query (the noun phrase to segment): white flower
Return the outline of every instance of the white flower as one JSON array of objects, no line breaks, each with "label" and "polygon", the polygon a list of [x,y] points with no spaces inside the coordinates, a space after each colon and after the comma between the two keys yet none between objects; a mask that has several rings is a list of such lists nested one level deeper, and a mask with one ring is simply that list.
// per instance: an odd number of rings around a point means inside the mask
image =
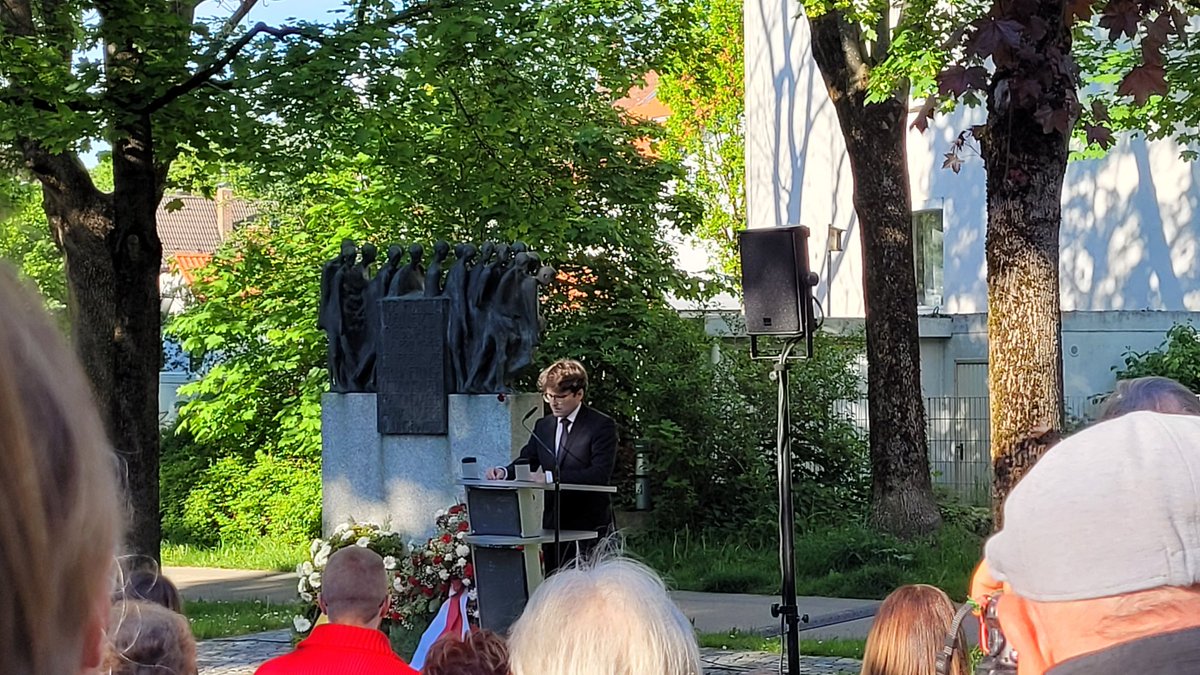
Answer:
[{"label": "white flower", "polygon": [[425,569],[425,574],[429,575],[434,573],[434,569],[432,566],[426,566]]},{"label": "white flower", "polygon": [[310,556],[314,556],[324,542],[320,539],[314,539],[310,546]]},{"label": "white flower", "polygon": [[440,569],[438,573],[439,578],[443,580],[447,580],[449,577],[449,572],[444,569]]},{"label": "white flower", "polygon": [[327,563],[332,550],[330,545],[324,542],[320,549],[314,556],[313,566],[308,569],[311,574],[312,567],[319,568],[323,568]]},{"label": "white flower", "polygon": [[463,544],[458,544],[455,549],[456,555],[460,557],[465,557],[470,553],[470,549],[467,545]]},{"label": "white flower", "polygon": [[355,534],[353,530],[347,530],[341,534],[342,541],[347,541],[354,538]]},{"label": "white flower", "polygon": [[396,577],[393,581],[392,585],[393,589],[397,592],[402,592],[404,589],[404,583],[402,578]]},{"label": "white flower", "polygon": [[300,592],[300,596],[303,601],[307,603],[311,603],[314,599],[314,597],[311,593],[305,592]]},{"label": "white flower", "polygon": [[321,572],[314,572],[309,576],[308,580],[313,589],[319,589],[321,585]]},{"label": "white flower", "polygon": [[459,532],[456,534],[456,538],[461,541],[461,540],[465,540],[466,534],[465,532]]},{"label": "white flower", "polygon": [[397,564],[396,558],[392,556],[386,556],[383,561],[386,570],[393,570],[396,568]]},{"label": "white flower", "polygon": [[340,535],[350,529],[350,525],[347,523],[342,523],[337,526],[333,532],[334,535]]},{"label": "white flower", "polygon": [[460,558],[456,561],[455,565],[456,567],[460,567],[464,568],[467,564],[467,562],[466,558]]},{"label": "white flower", "polygon": [[301,577],[298,583],[297,588],[297,592],[302,594],[308,590],[308,582],[307,577]]},{"label": "white flower", "polygon": [[297,566],[297,575],[301,577],[305,577],[312,573],[313,569],[313,565],[310,561],[305,561]]},{"label": "white flower", "polygon": [[435,512],[435,519],[437,518],[441,518],[445,516],[447,512],[442,509],[440,509]]},{"label": "white flower", "polygon": [[370,543],[370,538],[365,536],[359,538],[355,543],[356,546],[363,547],[367,547]]},{"label": "white flower", "polygon": [[293,619],[293,624],[296,632],[301,633],[308,632],[312,627],[311,621],[302,616],[296,615]]}]

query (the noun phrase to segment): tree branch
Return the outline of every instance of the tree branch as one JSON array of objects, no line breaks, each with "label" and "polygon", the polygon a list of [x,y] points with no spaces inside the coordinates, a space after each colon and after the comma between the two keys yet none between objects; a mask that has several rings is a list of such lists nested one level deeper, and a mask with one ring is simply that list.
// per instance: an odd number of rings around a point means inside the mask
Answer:
[{"label": "tree branch", "polygon": [[51,154],[38,140],[24,139],[18,142],[26,166],[45,187],[65,195],[75,192],[86,199],[98,198],[102,195],[95,186],[89,173],[76,153],[67,151]]},{"label": "tree branch", "polygon": [[220,45],[230,38],[236,30],[238,26],[258,2],[258,0],[243,0],[238,7],[227,19],[220,30],[214,38],[213,45],[204,56],[204,61],[211,61],[216,58],[220,49]]},{"label": "tree branch", "polygon": [[35,32],[32,18],[32,8],[29,0],[0,0],[0,23],[10,32],[21,35],[31,35]]},{"label": "tree branch", "polygon": [[204,84],[230,64],[245,47],[257,36],[265,33],[280,39],[291,36],[304,36],[319,40],[320,36],[305,28],[274,28],[260,22],[233,44],[225,54],[195,73],[186,80],[167,89],[164,93],[136,111],[143,114],[152,114],[170,103],[187,94]]},{"label": "tree branch", "polygon": [[[324,42],[325,37],[311,28],[282,27],[274,28],[260,22],[230,46],[225,53],[181,83],[171,86],[168,90],[135,112],[151,114],[206,83],[230,64],[247,45],[258,35],[267,34],[280,39],[291,36],[300,36],[320,42]],[[385,20],[374,24],[383,27],[390,27],[410,22],[428,14],[437,8],[453,4],[453,0],[431,0],[424,3],[412,6]],[[243,0],[244,4],[251,0]]]}]

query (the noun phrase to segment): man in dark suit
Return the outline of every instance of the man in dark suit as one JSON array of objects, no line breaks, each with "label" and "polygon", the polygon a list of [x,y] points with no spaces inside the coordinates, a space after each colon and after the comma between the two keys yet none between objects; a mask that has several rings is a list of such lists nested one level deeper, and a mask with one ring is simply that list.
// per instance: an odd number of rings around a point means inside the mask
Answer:
[{"label": "man in dark suit", "polygon": [[[515,479],[515,467],[518,462],[529,462],[532,471],[553,471],[558,467],[557,479],[562,483],[575,484],[606,485],[610,483],[616,457],[617,431],[614,419],[582,403],[587,387],[587,372],[579,361],[564,359],[555,362],[539,375],[538,385],[552,412],[536,423],[531,437],[521,451],[518,459],[506,467],[494,467],[485,474],[489,480]],[[613,517],[610,499],[607,493],[562,491],[561,517],[562,530],[595,530],[601,538],[613,531]],[[547,573],[569,560],[575,547],[564,543],[561,563],[551,544],[543,548]],[[543,527],[554,529],[557,504],[554,492],[547,489]],[[580,542],[580,552],[585,552],[594,546],[597,540]]]}]

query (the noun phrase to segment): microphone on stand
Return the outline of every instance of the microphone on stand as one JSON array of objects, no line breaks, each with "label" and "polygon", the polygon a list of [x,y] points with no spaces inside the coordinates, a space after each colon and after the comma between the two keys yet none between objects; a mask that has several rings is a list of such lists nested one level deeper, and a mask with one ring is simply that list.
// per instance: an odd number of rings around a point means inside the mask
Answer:
[{"label": "microphone on stand", "polygon": [[522,425],[539,445],[548,452],[553,459],[554,468],[552,474],[555,498],[554,529],[554,549],[556,566],[561,566],[561,481],[559,467],[559,459],[556,452],[546,445],[536,434],[534,430],[526,423],[539,408],[531,408],[520,421]]}]

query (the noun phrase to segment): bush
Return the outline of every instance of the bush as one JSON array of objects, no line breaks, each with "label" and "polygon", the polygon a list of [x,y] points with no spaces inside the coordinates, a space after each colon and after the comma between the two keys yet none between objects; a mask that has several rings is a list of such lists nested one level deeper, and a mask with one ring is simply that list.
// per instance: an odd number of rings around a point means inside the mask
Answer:
[{"label": "bush", "polygon": [[1141,352],[1127,351],[1124,357],[1125,369],[1116,368],[1117,379],[1130,379],[1146,376],[1162,376],[1176,380],[1194,392],[1200,393],[1200,332],[1192,324],[1177,324],[1167,331],[1165,340],[1157,349]]}]

